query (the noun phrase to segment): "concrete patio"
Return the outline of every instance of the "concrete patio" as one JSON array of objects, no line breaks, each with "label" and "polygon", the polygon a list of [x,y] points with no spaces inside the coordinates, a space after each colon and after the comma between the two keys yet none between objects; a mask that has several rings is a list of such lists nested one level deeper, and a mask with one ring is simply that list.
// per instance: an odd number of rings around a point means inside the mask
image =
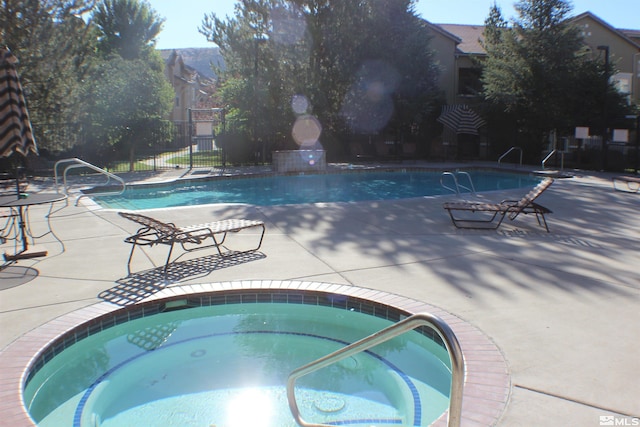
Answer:
[{"label": "concrete patio", "polygon": [[[547,218],[551,232],[547,234],[531,215],[505,221],[497,231],[455,229],[441,203],[452,196],[390,201],[279,206],[215,205],[146,211],[149,216],[183,225],[234,217],[264,220],[268,229],[260,252],[233,263],[204,263],[190,269],[170,271],[170,277],[181,284],[249,280],[308,280],[359,286],[393,293],[432,304],[474,325],[488,336],[504,354],[511,377],[511,392],[498,426],[600,426],[608,415],[624,425],[640,425],[640,377],[640,214],[640,195],[613,191],[610,175],[583,172],[572,178],[557,179],[538,201],[553,211]],[[63,245],[50,234],[36,242],[50,252],[45,258],[22,260],[0,271],[0,349],[7,347],[20,336],[61,315],[108,299],[119,288],[135,288],[137,275],[127,276],[128,245],[122,240],[138,227],[111,211],[72,201],[56,205],[50,223]],[[163,247],[134,255],[132,271],[144,273],[162,265],[167,249]],[[45,207],[31,208],[31,221],[35,234],[44,229]],[[521,197],[523,189],[485,194],[490,200]],[[254,243],[255,233],[230,236],[229,246]],[[0,245],[0,251],[10,253],[15,249],[10,242]],[[203,257],[215,253],[206,251],[183,258]],[[173,174],[152,177],[167,180]]]}]

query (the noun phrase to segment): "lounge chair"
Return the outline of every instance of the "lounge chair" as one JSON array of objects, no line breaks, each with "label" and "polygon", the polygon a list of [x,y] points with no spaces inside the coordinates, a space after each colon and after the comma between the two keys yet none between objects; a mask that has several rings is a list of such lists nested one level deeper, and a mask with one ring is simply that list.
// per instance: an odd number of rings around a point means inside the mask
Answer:
[{"label": "lounge chair", "polygon": [[[521,213],[525,214],[534,213],[540,226],[544,226],[547,232],[550,232],[545,218],[545,214],[551,213],[551,210],[534,202],[554,181],[552,178],[545,178],[528,193],[519,200],[504,200],[499,203],[493,203],[474,201],[468,201],[450,202],[444,203],[443,207],[448,211],[453,223],[457,228],[488,229],[497,229],[502,223],[506,216],[512,221]],[[455,211],[467,211],[473,213],[487,214],[481,218],[466,216],[454,216]]]},{"label": "lounge chair", "polygon": [[[613,184],[614,190],[627,192],[636,193],[640,190],[640,177],[636,176],[617,176],[612,178],[612,182]],[[619,181],[626,184],[626,188],[621,188],[615,184]]]},{"label": "lounge chair", "polygon": [[[215,247],[220,256],[224,256],[221,247],[225,241],[228,233],[261,226],[262,230],[257,247],[242,252],[257,251],[261,246],[266,228],[263,221],[242,219],[229,219],[183,227],[176,226],[172,223],[166,223],[143,215],[124,212],[119,212],[120,216],[142,225],[134,234],[126,238],[124,242],[132,244],[127,266],[129,276],[131,272],[130,265],[136,246],[168,245],[169,249],[164,268],[165,278],[170,261],[173,248],[176,243],[180,244],[185,252]],[[202,245],[208,238],[212,239],[210,243]]]}]

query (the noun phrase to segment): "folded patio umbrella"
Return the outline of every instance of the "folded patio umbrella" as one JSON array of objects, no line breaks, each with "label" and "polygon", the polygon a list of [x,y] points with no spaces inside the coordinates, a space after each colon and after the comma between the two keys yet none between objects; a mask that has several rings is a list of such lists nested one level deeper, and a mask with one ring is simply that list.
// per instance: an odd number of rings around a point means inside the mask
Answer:
[{"label": "folded patio umbrella", "polygon": [[436,120],[459,134],[466,134],[479,135],[479,129],[487,123],[474,111],[465,104],[457,104],[455,105],[451,105],[443,106],[442,113]]},{"label": "folded patio umbrella", "polygon": [[7,157],[16,152],[26,156],[30,151],[37,155],[37,147],[35,142],[23,92],[16,68],[18,60],[8,48],[0,48],[0,157]]}]

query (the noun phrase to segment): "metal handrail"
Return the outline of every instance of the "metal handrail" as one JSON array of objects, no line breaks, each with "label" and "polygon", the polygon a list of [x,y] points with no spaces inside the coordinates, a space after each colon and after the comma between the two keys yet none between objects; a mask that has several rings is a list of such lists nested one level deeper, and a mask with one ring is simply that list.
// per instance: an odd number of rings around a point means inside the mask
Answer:
[{"label": "metal handrail", "polygon": [[[442,187],[453,192],[459,196],[461,195],[460,188],[464,189],[470,193],[475,196],[476,194],[474,185],[471,177],[469,173],[465,171],[461,171],[457,170],[455,173],[447,171],[443,172],[440,178],[440,182]],[[452,178],[455,185],[455,189],[445,184],[443,179],[447,176],[449,176]],[[466,176],[468,183],[468,187],[461,184],[457,177],[459,175]]]},{"label": "metal handrail", "polygon": [[521,147],[512,146],[509,150],[508,150],[501,156],[500,156],[498,160],[498,164],[499,166],[501,162],[504,157],[505,157],[511,152],[516,150],[520,152],[519,161],[520,166],[522,166],[523,160],[523,151]]},{"label": "metal handrail", "polygon": [[561,170],[564,170],[564,151],[558,151],[557,149],[553,149],[543,160],[542,159],[541,166],[544,171],[546,168],[545,164],[554,154],[559,153],[560,153],[561,157]]},{"label": "metal handrail", "polygon": [[463,175],[461,176],[466,176],[469,183],[469,187],[467,187],[461,184],[460,185],[458,180],[457,182],[458,186],[468,191],[475,196],[475,189],[473,184],[472,179],[469,173],[465,171],[456,171],[456,174]]},{"label": "metal handrail", "polygon": [[[459,189],[457,178],[452,172],[443,172],[440,178],[440,182],[442,187],[453,192],[458,195],[460,194]],[[455,185],[455,189],[444,184],[443,179],[446,176],[451,176],[453,180]]]},{"label": "metal handrail", "polygon": [[[69,170],[79,168],[87,168],[99,173],[100,174],[106,176],[107,180],[103,185],[105,186],[109,184],[111,180],[117,181],[119,190],[95,192],[91,194],[108,195],[120,195],[126,190],[126,182],[121,178],[92,164],[77,158],[69,158],[67,159],[62,159],[55,163],[54,170],[54,175],[56,190],[59,193],[59,181],[58,166],[68,163],[73,163],[65,167],[62,175],[63,177],[63,194],[68,195],[69,187],[67,181],[67,175]],[[76,204],[78,203],[79,199],[86,195],[82,193],[76,200]]]},{"label": "metal handrail", "polygon": [[295,383],[298,378],[323,368],[382,343],[421,326],[427,326],[436,331],[445,344],[451,359],[452,375],[448,422],[448,427],[459,427],[461,420],[462,403],[464,380],[464,362],[462,352],[458,341],[450,327],[441,319],[429,313],[418,313],[358,341],[294,370],[289,376],[287,383],[287,397],[290,409],[297,424],[303,427],[329,427],[328,425],[309,423],[302,419],[295,397]]}]

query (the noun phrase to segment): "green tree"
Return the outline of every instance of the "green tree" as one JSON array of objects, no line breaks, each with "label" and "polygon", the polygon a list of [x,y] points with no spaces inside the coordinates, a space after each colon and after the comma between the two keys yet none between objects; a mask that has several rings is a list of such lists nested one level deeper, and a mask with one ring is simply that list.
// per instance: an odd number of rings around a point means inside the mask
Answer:
[{"label": "green tree", "polygon": [[91,69],[95,52],[95,43],[96,35],[91,26],[80,17],[92,9],[94,2],[86,0],[51,0],[45,1],[5,0],[0,7],[0,43],[10,48],[19,60],[19,72],[25,92],[31,119],[40,151],[56,153],[68,149],[78,142],[81,134],[78,127],[84,113],[86,104],[82,89],[84,81]]},{"label": "green tree", "polygon": [[93,14],[92,19],[99,29],[101,34],[99,40],[100,50],[106,55],[116,53],[125,59],[134,59],[142,57],[153,50],[157,36],[161,32],[164,20],[153,10],[147,2],[139,0],[102,0]]},{"label": "green tree", "polygon": [[[285,106],[290,104],[292,95],[297,92],[292,89],[300,84],[304,84],[304,80],[292,82],[292,69],[300,70],[301,62],[300,53],[304,40],[299,38],[295,43],[285,43],[279,36],[279,24],[275,22],[271,25],[272,17],[277,16],[281,23],[288,20],[289,24],[296,18],[294,9],[287,2],[263,0],[243,2],[236,7],[235,16],[227,21],[217,18],[214,13],[206,16],[200,31],[218,44],[225,59],[225,72],[219,69],[217,73],[221,78],[219,85],[219,93],[227,109],[227,130],[245,138],[247,147],[238,151],[245,152],[262,151],[266,142],[281,145],[290,135],[294,115]],[[296,73],[298,79],[302,74]],[[238,141],[237,135],[233,140]]]},{"label": "green tree", "polygon": [[101,64],[93,77],[93,82],[87,91],[87,96],[94,101],[89,110],[90,122],[90,133],[95,150],[104,152],[107,150],[126,151],[129,157],[130,169],[133,170],[136,150],[153,146],[161,141],[158,132],[168,123],[164,120],[173,105],[173,90],[159,70],[162,65],[160,60],[152,68],[147,60],[127,60],[115,54]]},{"label": "green tree", "polygon": [[[205,17],[200,31],[219,46],[228,70],[222,75],[221,90],[225,103],[230,106],[236,117],[242,117],[247,125],[245,130],[255,140],[274,139],[286,146],[295,147],[292,129],[299,116],[314,115],[322,126],[321,141],[330,154],[339,155],[345,151],[348,135],[354,133],[374,133],[413,134],[436,108],[438,97],[436,86],[437,72],[428,44],[429,34],[424,22],[416,17],[410,0],[352,2],[348,0],[317,1],[313,0],[246,0],[236,6],[234,17],[223,20],[212,14]],[[294,110],[292,100],[305,100],[304,110]]]},{"label": "green tree", "polygon": [[[531,160],[535,160],[545,146],[551,133],[556,130],[567,133],[577,125],[584,125],[585,104],[592,110],[586,117],[603,116],[602,103],[596,98],[585,99],[585,87],[594,88],[607,83],[612,71],[608,69],[606,77],[600,61],[596,60],[587,48],[578,28],[567,19],[572,7],[567,0],[522,0],[514,5],[519,17],[509,27],[496,4],[491,8],[489,16],[485,22],[485,47],[488,56],[484,66],[482,78],[484,96],[495,116],[500,113],[505,120],[494,122],[494,126],[509,123],[516,127],[510,133],[517,136],[517,143],[524,147]],[[612,85],[607,91],[616,98],[615,90]]]},{"label": "green tree", "polygon": [[99,33],[99,50],[102,55],[98,67],[86,89],[88,98],[92,103],[89,109],[89,122],[91,127],[92,151],[103,152],[108,149],[117,152],[127,151],[131,171],[134,167],[136,150],[151,147],[165,141],[169,134],[166,128],[168,124],[165,120],[171,110],[174,96],[172,88],[164,75],[164,65],[158,52],[154,49],[155,39],[161,30],[163,21],[146,1],[134,0],[102,0],[92,16]]}]

